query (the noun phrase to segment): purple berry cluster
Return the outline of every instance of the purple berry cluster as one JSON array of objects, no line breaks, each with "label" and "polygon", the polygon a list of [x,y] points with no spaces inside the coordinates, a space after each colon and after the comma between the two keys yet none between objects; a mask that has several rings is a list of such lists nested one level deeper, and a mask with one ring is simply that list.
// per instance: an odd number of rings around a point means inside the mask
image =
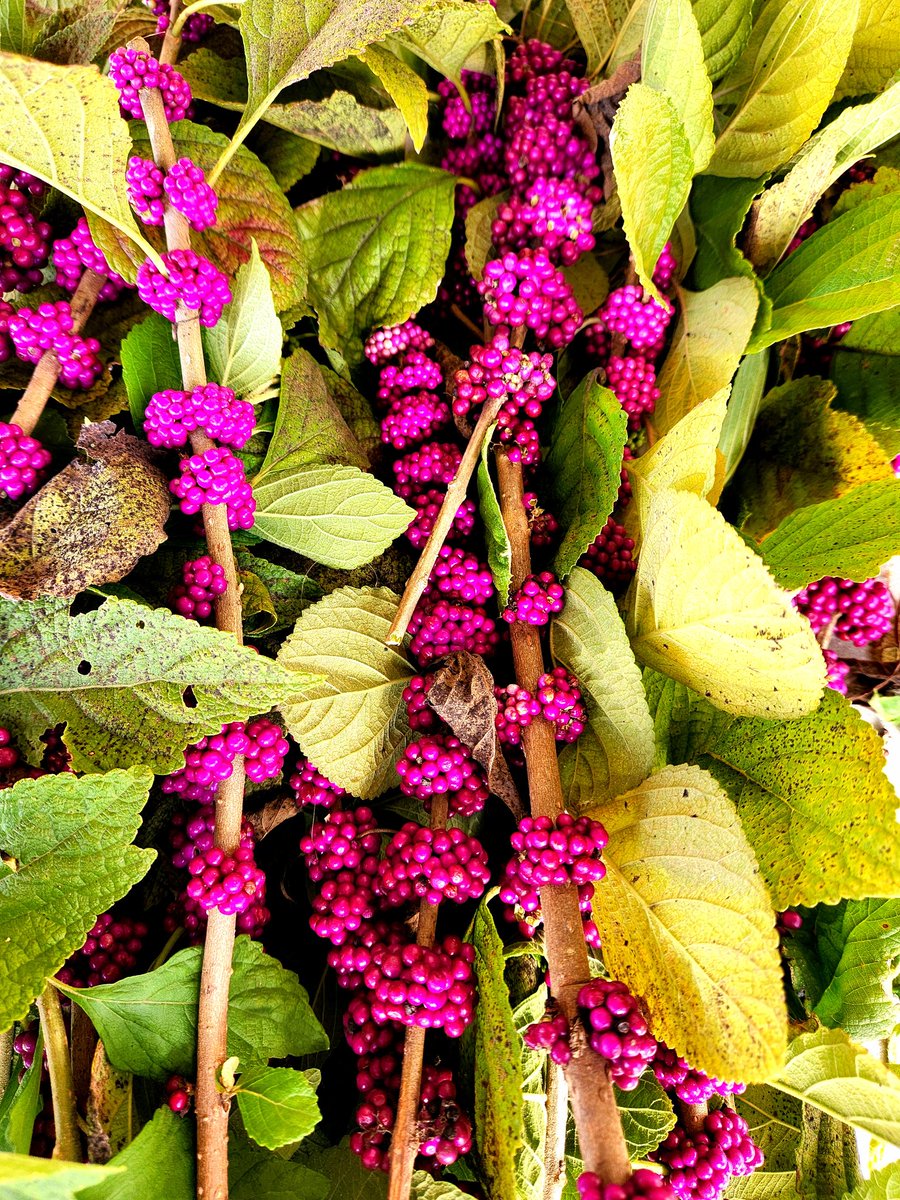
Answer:
[{"label": "purple berry cluster", "polygon": [[185,217],[194,230],[203,231],[215,225],[218,197],[214,189],[206,182],[203,170],[188,157],[180,157],[166,173],[163,182],[166,197],[171,205]]},{"label": "purple berry cluster", "polygon": [[656,384],[656,374],[653,362],[638,355],[628,356],[610,355],[606,363],[607,383],[627,414],[629,431],[635,432],[641,428],[644,414],[653,414],[660,393]]},{"label": "purple berry cluster", "polygon": [[180,461],[180,477],[170,482],[170,490],[180,501],[181,511],[186,515],[197,514],[204,504],[226,504],[229,529],[249,529],[253,525],[256,504],[251,487],[246,478],[243,463],[226,447],[215,447]]},{"label": "purple berry cluster", "polygon": [[370,965],[363,973],[364,983],[370,994],[372,1015],[377,1025],[392,1022],[404,1026],[419,1026],[426,1029],[441,1029],[450,1038],[460,1037],[474,1016],[475,1000],[473,964],[475,955],[474,947],[451,935],[431,948],[412,943],[397,949],[380,945],[374,948]]},{"label": "purple berry cluster", "polygon": [[558,350],[572,341],[583,319],[583,314],[565,277],[543,250],[522,250],[517,253],[511,251],[486,263],[482,280],[478,285],[478,291],[484,302],[484,317],[490,324],[509,328],[524,327],[532,331],[537,339]]},{"label": "purple berry cluster", "polygon": [[126,170],[126,188],[129,201],[135,212],[146,226],[161,226],[164,221],[165,212],[164,195],[164,171],[152,161],[135,155],[129,158]]},{"label": "purple berry cluster", "polygon": [[531,546],[535,548],[542,548],[553,545],[559,530],[559,526],[554,515],[540,506],[538,495],[534,492],[524,492],[523,501],[529,518]]},{"label": "purple berry cluster", "polygon": [[0,771],[8,771],[19,762],[19,753],[16,747],[12,743],[12,736],[9,730],[4,727],[0,727]]},{"label": "purple berry cluster", "polygon": [[794,597],[793,602],[798,611],[807,617],[815,633],[827,631],[839,639],[859,647],[879,641],[893,628],[896,617],[892,598],[886,585],[878,579],[869,579],[858,583],[851,580],[826,577],[808,585]]},{"label": "purple berry cluster", "polygon": [[498,707],[498,712],[495,722],[498,738],[502,744],[514,747],[521,743],[522,730],[530,725],[536,716],[541,714],[541,704],[527,690],[515,683],[503,687],[495,686],[494,692]]},{"label": "purple berry cluster", "polygon": [[244,754],[248,744],[243,722],[222,725],[221,733],[205,737],[184,751],[184,766],[164,778],[161,785],[163,792],[180,795],[184,798],[206,804],[211,803],[220,784],[232,775],[234,761],[238,754]]},{"label": "purple berry cluster", "polygon": [[650,1159],[668,1168],[668,1184],[679,1200],[720,1200],[733,1177],[751,1174],[763,1164],[763,1155],[752,1139],[746,1121],[728,1107],[710,1113],[704,1118],[702,1131],[691,1136],[677,1124],[658,1149],[649,1155]]},{"label": "purple berry cluster", "polygon": [[115,982],[134,971],[140,959],[149,930],[145,924],[127,917],[115,917],[109,912],[100,916],[91,929],[83,946],[70,957],[57,976],[62,982],[75,987],[86,987]]},{"label": "purple berry cluster", "polygon": [[473,759],[469,750],[455,736],[447,734],[424,735],[409,744],[396,765],[402,793],[419,799],[429,808],[433,795],[446,795],[449,801],[450,811],[465,816],[472,816],[483,808],[489,794],[487,782],[482,769]]},{"label": "purple berry cluster", "polygon": [[568,1022],[562,1014],[547,1013],[543,1019],[528,1026],[523,1033],[523,1041],[528,1048],[547,1052],[553,1062],[563,1066],[571,1060],[572,1054]]},{"label": "purple berry cluster", "polygon": [[[240,842],[232,855],[214,844],[214,805],[206,803],[201,805],[191,817],[179,812],[173,816],[170,831],[170,843],[173,849],[172,864],[179,869],[186,869],[190,877],[185,890],[184,905],[186,915],[194,918],[193,929],[198,930],[214,907],[227,914],[238,914],[238,930],[256,937],[270,917],[265,904],[266,879],[264,874],[255,864],[253,831],[246,818],[242,819]],[[191,926],[185,919],[185,927],[191,932]]]},{"label": "purple berry cluster", "polygon": [[393,462],[395,480],[393,491],[405,500],[419,494],[423,485],[440,485],[446,487],[454,478],[462,457],[461,450],[453,443],[428,442]]},{"label": "purple berry cluster", "polygon": [[[207,13],[199,12],[189,16],[182,27],[181,36],[182,42],[190,44],[197,43],[214,27],[215,23],[214,17]],[[167,0],[143,0],[158,19],[156,29],[157,34],[164,34],[170,27],[170,7]]]},{"label": "purple berry cluster", "polygon": [[536,626],[542,626],[547,624],[552,614],[561,612],[564,604],[564,590],[554,575],[547,570],[539,574],[528,576],[511,599],[511,603],[503,612],[503,619],[509,623],[522,622]]},{"label": "purple berry cluster", "polygon": [[376,331],[367,338],[364,348],[367,357],[374,365],[384,365],[403,354],[408,350],[423,351],[430,349],[434,343],[431,336],[411,319],[400,325],[382,328]]},{"label": "purple berry cluster", "polygon": [[18,172],[5,164],[0,164],[0,293],[16,291],[26,294],[42,282],[42,268],[47,264],[50,253],[51,226],[37,217],[32,208],[33,200],[43,195],[44,184],[36,192],[33,185],[41,182],[23,172]]},{"label": "purple berry cluster", "polygon": [[232,299],[227,277],[210,262],[190,249],[177,249],[161,255],[166,271],[164,275],[150,258],[142,263],[137,272],[137,290],[143,302],[170,321],[175,322],[179,305],[198,313],[200,324],[208,328],[217,323],[224,308]]},{"label": "purple berry cluster", "polygon": [[175,68],[168,64],[161,64],[153,57],[132,47],[124,47],[114,51],[109,57],[109,74],[119,91],[119,103],[124,116],[140,120],[144,118],[139,93],[141,89],[160,88],[167,120],[170,124],[187,116],[192,99],[190,88],[185,80]]},{"label": "purple berry cluster", "polygon": [[200,558],[186,562],[182,569],[182,580],[171,588],[168,597],[169,607],[176,613],[195,620],[203,620],[211,616],[215,598],[224,594],[227,589],[227,582],[223,568],[212,561],[209,555],[205,555]]},{"label": "purple berry cluster", "polygon": [[313,903],[314,911],[309,924],[316,935],[341,946],[374,917],[376,906],[374,887],[381,841],[371,809],[360,807],[351,811],[332,811],[301,840],[300,848],[305,858],[309,878],[320,887]]},{"label": "purple berry cluster", "polygon": [[25,362],[37,363],[46,352],[54,352],[59,364],[59,377],[64,386],[88,390],[102,373],[103,365],[98,357],[100,342],[93,338],[84,338],[72,332],[74,324],[69,303],[65,301],[41,303],[36,310],[21,308],[8,318],[7,328],[17,356]]},{"label": "purple berry cluster", "polygon": [[549,817],[524,817],[510,840],[515,856],[507,863],[500,889],[500,898],[504,903],[521,908],[526,913],[535,913],[540,907],[539,888],[572,884],[581,887],[598,882],[606,876],[601,854],[609,839],[601,823],[587,817],[575,818],[563,812],[554,823]]},{"label": "purple berry cluster", "polygon": [[556,740],[566,743],[575,742],[584,730],[586,719],[586,714],[577,680],[565,667],[558,667],[539,677],[535,700],[543,718],[554,725]]},{"label": "purple berry cluster", "polygon": [[458,604],[442,599],[433,604],[420,605],[413,615],[409,628],[411,636],[410,652],[421,666],[426,666],[451,653],[462,650],[483,657],[491,656],[499,645],[501,636],[496,624],[483,607]]},{"label": "purple berry cluster", "polygon": [[597,576],[613,593],[623,591],[631,581],[637,566],[634,556],[634,542],[624,527],[611,517],[580,561],[580,564]]},{"label": "purple berry cluster", "polygon": [[628,1181],[623,1184],[603,1184],[595,1173],[585,1172],[578,1176],[577,1185],[579,1200],[676,1200],[676,1193],[662,1175],[645,1168],[639,1168],[633,1172]]},{"label": "purple berry cluster", "polygon": [[653,1059],[652,1066],[657,1079],[661,1086],[672,1092],[683,1102],[689,1104],[703,1104],[715,1095],[724,1096],[742,1092],[745,1086],[737,1082],[729,1082],[710,1077],[698,1069],[691,1066],[672,1049],[660,1042]]},{"label": "purple berry cluster", "polygon": [[345,790],[336,786],[317,770],[315,766],[301,756],[289,778],[289,785],[294,792],[295,801],[298,807],[302,808],[307,806],[327,811],[333,808],[345,793]]},{"label": "purple berry cluster", "polygon": [[285,760],[290,750],[290,744],[281,727],[269,717],[259,716],[247,722],[244,731],[247,742],[244,752],[244,764],[247,778],[257,783],[276,778],[281,774]]},{"label": "purple berry cluster", "polygon": [[647,1022],[641,1011],[638,1001],[622,982],[594,979],[579,991],[578,1004],[591,1046],[597,1054],[609,1063],[612,1081],[623,1091],[635,1090],[646,1068],[651,1064],[657,1051],[657,1041],[649,1034]]},{"label": "purple berry cluster", "polygon": [[444,598],[466,604],[485,605],[491,602],[495,594],[491,572],[478,558],[459,547],[445,545],[441,548],[424,594],[426,603]]},{"label": "purple berry cluster", "polygon": [[234,449],[242,449],[252,436],[255,423],[254,408],[249,402],[236,399],[233,389],[214,383],[207,383],[196,387],[189,392],[171,389],[153,394],[146,408],[144,419],[144,434],[152,445],[170,448],[180,448],[186,444],[191,434],[199,431]]},{"label": "purple berry cluster", "polygon": [[397,907],[418,898],[437,905],[444,899],[462,903],[470,899],[478,899],[484,892],[490,879],[487,857],[480,843],[457,828],[435,831],[408,821],[389,841],[379,867],[375,890],[389,907]]},{"label": "purple berry cluster", "polygon": [[123,278],[111,269],[103,253],[93,240],[87,220],[82,216],[68,238],[59,239],[54,242],[52,255],[57,284],[69,293],[74,293],[86,269],[106,278],[98,297],[100,301],[112,301],[118,298],[122,291],[131,287]]},{"label": "purple berry cluster", "polygon": [[603,325],[609,334],[621,336],[636,352],[653,357],[661,350],[673,312],[672,306],[667,307],[651,298],[645,298],[641,285],[629,284],[612,291],[599,313]]},{"label": "purple berry cluster", "polygon": [[40,484],[51,461],[51,455],[36,438],[25,435],[19,426],[0,422],[0,496],[15,501],[34,492]]}]

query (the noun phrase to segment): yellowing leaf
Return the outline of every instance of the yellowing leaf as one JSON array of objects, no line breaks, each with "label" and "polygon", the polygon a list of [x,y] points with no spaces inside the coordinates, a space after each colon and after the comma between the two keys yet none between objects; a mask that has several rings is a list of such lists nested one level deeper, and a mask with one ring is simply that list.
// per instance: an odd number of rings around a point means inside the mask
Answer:
[{"label": "yellowing leaf", "polygon": [[275,309],[269,273],[260,256],[256,241],[251,240],[251,258],[239,268],[232,287],[233,298],[217,325],[204,332],[204,343],[214,378],[223,385],[229,385],[239,398],[261,393],[274,380],[280,369],[283,331]]},{"label": "yellowing leaf", "polygon": [[730,800],[711,776],[694,766],[667,767],[630,792],[590,810],[607,828],[610,843],[604,852],[608,875],[595,891],[594,914],[603,942],[605,960],[612,977],[623,980],[641,1000],[654,1034],[706,1073],[726,1080],[761,1081],[779,1067],[786,1044],[787,1018],[771,901],[758,874],[755,859]]},{"label": "yellowing leaf", "polygon": [[658,258],[687,200],[693,169],[693,155],[686,133],[671,101],[667,96],[644,83],[634,83],[617,109],[610,137],[610,147],[625,231],[638,277],[648,295],[663,301],[651,279]]},{"label": "yellowing leaf", "polygon": [[469,0],[431,0],[419,4],[420,14],[397,30],[391,38],[391,42],[411,51],[442,75],[460,83],[462,70],[469,59],[480,47],[509,32],[509,28],[498,16],[492,5],[472,9]]},{"label": "yellowing leaf", "polygon": [[647,14],[643,40],[641,78],[643,82],[667,95],[680,119],[692,151],[695,172],[703,171],[708,164],[714,148],[712,87],[705,66],[701,35],[690,0],[653,0]]},{"label": "yellowing leaf", "polygon": [[831,98],[848,57],[859,0],[767,0],[757,15],[747,46],[718,91],[734,109],[718,138],[709,169],[712,174],[752,178],[781,165],[795,153],[814,130]]},{"label": "yellowing leaf", "polygon": [[318,661],[322,682],[304,690],[303,701],[283,703],[281,710],[287,726],[308,757],[329,780],[363,799],[375,798],[395,779],[394,765],[410,736],[402,692],[415,670],[399,651],[384,644],[396,610],[398,598],[387,589],[343,587],[305,610],[279,652],[279,663],[289,671],[307,672],[309,662]]},{"label": "yellowing leaf", "polygon": [[403,116],[416,152],[421,151],[427,130],[428,110],[427,88],[422,78],[398,57],[382,46],[372,45],[359,57],[379,79]]},{"label": "yellowing leaf", "polygon": [[707,71],[711,80],[716,81],[726,73],[742,51],[750,35],[752,16],[752,5],[745,0],[692,0],[692,7],[701,35]]},{"label": "yellowing leaf", "polygon": [[859,15],[845,69],[837,90],[837,97],[876,92],[896,73],[900,51],[900,13],[894,0],[860,0]]},{"label": "yellowing leaf", "polygon": [[607,54],[613,46],[633,5],[629,0],[565,0],[565,5],[576,33],[587,55],[588,74],[592,76],[602,66]]},{"label": "yellowing leaf", "polygon": [[567,807],[580,811],[596,800],[613,797],[641,782],[651,772],[654,754],[654,731],[639,673],[614,600],[593,573],[576,567],[569,576],[564,610],[551,625],[551,651],[555,660],[576,674],[585,697],[588,727],[579,739],[564,750],[559,763],[567,796]]},{"label": "yellowing leaf", "polygon": [[751,335],[759,302],[758,292],[752,279],[729,276],[699,294],[681,290],[679,294],[679,317],[671,344],[658,379],[660,394],[653,420],[659,432],[666,433],[700,402],[714,395],[731,382]]},{"label": "yellowing leaf", "polygon": [[821,696],[825,672],[821,652],[807,621],[795,611],[787,594],[777,587],[765,566],[716,509],[690,492],[663,491],[652,495],[642,530],[642,544],[636,575],[630,590],[626,624],[638,659],[703,694],[716,706],[730,712],[750,716],[797,717],[813,711]]}]

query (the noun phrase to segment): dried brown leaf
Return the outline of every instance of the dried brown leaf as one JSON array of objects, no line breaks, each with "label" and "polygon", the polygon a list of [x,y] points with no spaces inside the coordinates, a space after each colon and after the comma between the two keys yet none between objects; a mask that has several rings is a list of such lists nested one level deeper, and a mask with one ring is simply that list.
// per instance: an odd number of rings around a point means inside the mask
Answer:
[{"label": "dried brown leaf", "polygon": [[598,149],[604,184],[604,196],[608,202],[616,191],[609,145],[609,136],[618,106],[631,84],[639,81],[641,76],[640,50],[633,57],[621,63],[610,78],[601,80],[575,99],[573,106],[573,116],[594,150]]},{"label": "dried brown leaf", "polygon": [[246,818],[252,827],[256,840],[260,841],[264,838],[282,823],[298,815],[298,807],[292,791],[268,801],[260,810],[246,814]]},{"label": "dried brown leaf", "polygon": [[106,1163],[132,1140],[135,1132],[133,1106],[133,1075],[118,1071],[109,1063],[103,1042],[98,1042],[93,1058],[86,1115],[88,1159],[91,1163]]}]

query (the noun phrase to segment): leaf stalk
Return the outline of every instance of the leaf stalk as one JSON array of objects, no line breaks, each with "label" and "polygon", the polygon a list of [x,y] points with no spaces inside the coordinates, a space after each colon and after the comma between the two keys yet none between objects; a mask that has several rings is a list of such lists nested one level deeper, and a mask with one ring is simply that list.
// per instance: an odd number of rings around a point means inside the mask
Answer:
[{"label": "leaf stalk", "polygon": [[69,1053],[69,1045],[59,995],[52,981],[48,981],[43,992],[36,1002],[44,1040],[51,1091],[56,1140],[52,1158],[76,1163],[83,1160],[77,1119],[74,1086]]}]

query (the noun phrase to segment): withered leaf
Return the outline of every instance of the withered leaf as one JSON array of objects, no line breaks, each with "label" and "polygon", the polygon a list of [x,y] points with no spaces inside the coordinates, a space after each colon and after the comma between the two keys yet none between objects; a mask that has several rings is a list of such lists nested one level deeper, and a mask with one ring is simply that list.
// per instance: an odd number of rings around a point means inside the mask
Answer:
[{"label": "withered leaf", "polygon": [[621,63],[611,77],[601,80],[573,101],[573,117],[588,140],[592,148],[600,151],[599,159],[603,176],[604,196],[608,203],[616,191],[609,145],[609,136],[618,106],[631,84],[639,81],[641,76],[640,51],[634,57]]},{"label": "withered leaf", "polygon": [[0,530],[0,595],[13,600],[33,600],[43,597],[71,598],[88,587],[119,581],[129,573],[141,557],[152,553],[165,539],[164,524],[169,514],[170,500],[165,474],[153,464],[151,447],[123,431],[116,433],[111,421],[86,426],[76,444],[85,457],[77,459],[43,486]]},{"label": "withered leaf", "polygon": [[102,1042],[98,1042],[93,1057],[86,1114],[88,1159],[92,1163],[106,1163],[132,1140],[135,1133],[133,1103],[133,1075],[115,1070],[109,1062]]},{"label": "withered leaf", "polygon": [[445,664],[435,672],[435,678],[426,698],[433,709],[450,727],[455,735],[470,749],[474,758],[485,770],[491,791],[501,799],[518,819],[524,816],[525,812],[514,781],[498,743],[495,720],[497,712],[493,677],[482,659],[465,651],[460,651],[447,656]]},{"label": "withered leaf", "polygon": [[256,840],[260,841],[285,821],[297,816],[299,811],[293,792],[281,794],[266,802],[262,808],[246,814],[246,819],[252,827]]}]

